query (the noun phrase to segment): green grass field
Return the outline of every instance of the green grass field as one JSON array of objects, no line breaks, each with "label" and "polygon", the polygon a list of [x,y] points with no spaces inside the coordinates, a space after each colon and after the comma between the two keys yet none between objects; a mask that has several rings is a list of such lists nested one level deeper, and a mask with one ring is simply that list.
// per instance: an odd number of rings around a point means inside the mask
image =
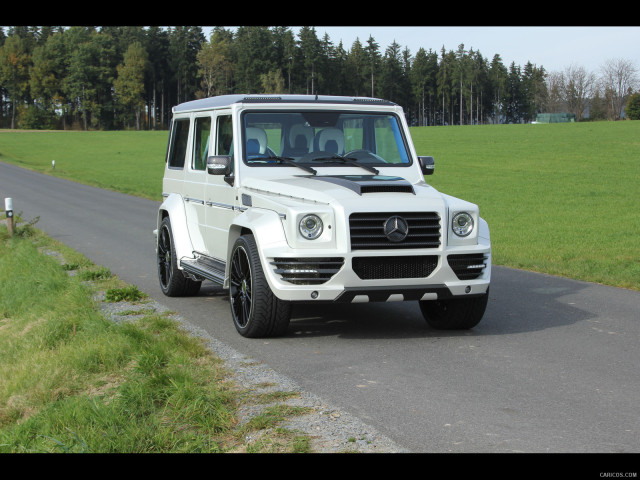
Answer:
[{"label": "green grass field", "polygon": [[439,190],[478,203],[482,215],[490,224],[494,260],[497,264],[640,290],[640,202],[638,198],[640,174],[640,121],[615,122],[418,128],[411,131],[419,154],[434,155],[436,162],[435,175],[427,180]]},{"label": "green grass field", "polygon": [[[108,132],[56,131],[18,131],[0,130],[0,160],[38,171],[96,186],[156,200],[161,200],[162,179],[168,135],[166,131],[139,132],[129,131]],[[55,159],[55,169],[51,168]]]},{"label": "green grass field", "polygon": [[[640,121],[526,125],[498,125],[412,128],[411,132],[418,155],[433,155],[436,161],[435,174],[426,180],[443,192],[477,203],[491,229],[494,263],[498,264],[611,285],[640,290],[640,201],[638,197],[640,174]],[[0,130],[0,160],[100,187],[160,200],[167,132],[16,132]],[[51,166],[52,159],[56,161],[55,171]]]}]

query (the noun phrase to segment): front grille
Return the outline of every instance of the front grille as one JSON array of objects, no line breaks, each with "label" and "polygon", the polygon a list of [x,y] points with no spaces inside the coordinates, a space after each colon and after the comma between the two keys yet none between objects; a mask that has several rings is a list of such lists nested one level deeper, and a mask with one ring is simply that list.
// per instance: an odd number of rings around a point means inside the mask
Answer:
[{"label": "front grille", "polygon": [[460,280],[470,280],[478,278],[482,273],[486,265],[486,258],[484,254],[460,254],[458,255],[451,255],[447,256],[449,265]]},{"label": "front grille", "polygon": [[344,258],[274,258],[271,264],[275,273],[280,275],[281,279],[293,284],[304,285],[309,285],[322,284],[326,282],[341,269],[344,263]]},{"label": "front grille", "polygon": [[438,256],[412,256],[390,257],[354,257],[352,260],[352,268],[359,278],[365,280],[388,279],[419,278],[424,278],[429,276],[435,269],[438,263]]},{"label": "front grille", "polygon": [[[440,244],[440,216],[434,212],[413,212],[395,213],[386,212],[382,213],[354,213],[349,216],[351,246],[351,250],[366,249],[392,249],[423,248],[438,248]],[[395,216],[405,220],[408,226],[408,234],[402,241],[393,241],[385,235],[385,222]]]}]

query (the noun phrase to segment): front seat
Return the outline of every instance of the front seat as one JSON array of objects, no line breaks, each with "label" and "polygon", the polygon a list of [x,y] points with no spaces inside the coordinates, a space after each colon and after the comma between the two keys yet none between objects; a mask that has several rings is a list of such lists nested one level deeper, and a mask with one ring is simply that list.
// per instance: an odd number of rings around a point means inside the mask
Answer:
[{"label": "front seat", "polygon": [[267,137],[266,133],[263,129],[255,127],[246,127],[246,135],[247,155],[251,155],[264,154],[267,148]]},{"label": "front seat", "polygon": [[342,131],[336,128],[325,128],[316,135],[314,142],[314,151],[324,151],[330,153],[342,155],[344,154],[345,142],[344,135]]},{"label": "front seat", "polygon": [[284,140],[281,156],[285,157],[301,157],[310,152],[314,136],[312,127],[301,124],[297,124],[292,126],[289,132],[288,138]]}]

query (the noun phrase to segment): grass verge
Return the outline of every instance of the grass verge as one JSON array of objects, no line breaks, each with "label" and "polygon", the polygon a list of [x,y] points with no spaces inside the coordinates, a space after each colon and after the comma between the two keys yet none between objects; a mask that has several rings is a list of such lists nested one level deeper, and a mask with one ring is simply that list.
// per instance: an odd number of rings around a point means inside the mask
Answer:
[{"label": "grass verge", "polygon": [[[237,411],[248,404],[263,405],[264,396],[241,390],[234,382],[223,362],[212,354],[202,340],[186,333],[169,313],[160,313],[149,307],[137,288],[125,284],[103,267],[95,266],[84,257],[46,236],[31,224],[16,225],[14,237],[9,238],[5,225],[0,225],[0,453],[42,452],[132,453],[209,452],[308,452],[309,437],[279,426],[284,418],[308,413],[277,401],[248,421],[239,422]],[[131,314],[132,319],[122,322],[110,321],[100,310],[100,294],[111,302],[127,302],[136,307],[120,315]],[[292,395],[289,391],[274,396],[285,400]]]}]

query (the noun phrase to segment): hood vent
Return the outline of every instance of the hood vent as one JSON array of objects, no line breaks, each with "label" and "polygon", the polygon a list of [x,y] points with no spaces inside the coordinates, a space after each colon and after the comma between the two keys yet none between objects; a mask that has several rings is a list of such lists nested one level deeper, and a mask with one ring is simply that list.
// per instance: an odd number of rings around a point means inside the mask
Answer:
[{"label": "hood vent", "polygon": [[360,194],[371,193],[387,192],[406,193],[414,193],[413,187],[410,185],[363,185],[360,189]]},{"label": "hood vent", "polygon": [[400,177],[393,177],[372,175],[370,176],[325,176],[305,177],[315,180],[325,181],[351,190],[359,195],[370,193],[404,193],[415,194],[413,185],[406,180]]}]

